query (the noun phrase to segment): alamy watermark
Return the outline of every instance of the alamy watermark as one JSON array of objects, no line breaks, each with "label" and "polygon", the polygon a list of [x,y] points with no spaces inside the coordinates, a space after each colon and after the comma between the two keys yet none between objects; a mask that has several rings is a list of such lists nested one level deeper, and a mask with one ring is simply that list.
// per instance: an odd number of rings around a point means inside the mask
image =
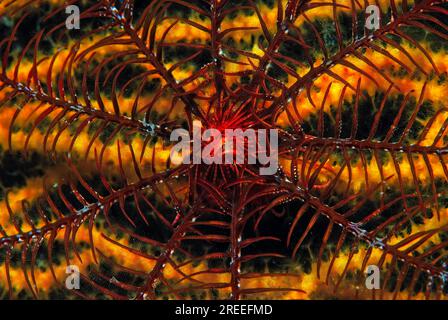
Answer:
[{"label": "alamy watermark", "polygon": [[365,27],[370,30],[378,30],[380,27],[380,8],[376,5],[368,5],[366,9],[366,13],[370,16],[366,17]]},{"label": "alamy watermark", "polygon": [[70,265],[66,267],[66,274],[69,274],[66,278],[65,283],[66,288],[70,290],[75,290],[73,289],[79,290],[80,288],[80,274],[79,267],[75,265]]},{"label": "alamy watermark", "polygon": [[65,24],[66,24],[66,28],[70,30],[75,29],[79,30],[80,28],[80,10],[78,6],[76,5],[70,5],[65,8],[65,12],[69,15],[66,19]]},{"label": "alamy watermark", "polygon": [[193,123],[193,132],[192,137],[187,129],[177,129],[173,130],[170,137],[170,141],[179,141],[171,150],[170,155],[171,162],[175,164],[226,164],[258,164],[262,165],[259,170],[260,175],[272,175],[276,173],[278,168],[278,129],[226,129],[210,128],[202,131],[202,125],[200,121],[195,120]]},{"label": "alamy watermark", "polygon": [[[368,5],[365,10],[368,15],[365,21],[365,27],[370,30],[378,30],[380,26],[380,8],[376,5]],[[65,8],[65,12],[68,16],[65,22],[66,28],[70,30],[75,29],[80,30],[80,8],[76,5],[70,5]]]},{"label": "alamy watermark", "polygon": [[371,290],[374,289],[380,289],[380,270],[378,266],[374,265],[370,265],[367,267],[366,274],[365,285],[367,289]]}]

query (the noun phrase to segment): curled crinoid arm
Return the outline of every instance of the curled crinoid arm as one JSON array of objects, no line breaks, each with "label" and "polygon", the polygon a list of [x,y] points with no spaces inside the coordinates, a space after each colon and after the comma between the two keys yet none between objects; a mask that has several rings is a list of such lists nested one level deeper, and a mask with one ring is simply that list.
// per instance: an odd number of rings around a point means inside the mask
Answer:
[{"label": "curled crinoid arm", "polygon": [[[13,0],[0,5],[0,298],[168,299],[317,299],[340,298],[377,299],[445,299],[447,291],[447,245],[448,115],[446,51],[448,47],[447,2],[435,0],[407,1],[224,0],[82,1]],[[177,142],[170,138],[179,129],[193,137],[198,120],[204,130],[278,130],[278,148],[269,154],[279,156],[275,174],[262,175],[262,161],[205,164],[192,161],[198,152],[170,153]],[[379,270],[380,284],[372,288],[366,280],[372,266]],[[68,5],[79,8],[79,28],[68,28],[73,21]],[[379,24],[371,29],[368,5],[376,6]],[[79,271],[79,289],[74,290],[73,273]],[[266,147],[276,146],[270,135]]]}]

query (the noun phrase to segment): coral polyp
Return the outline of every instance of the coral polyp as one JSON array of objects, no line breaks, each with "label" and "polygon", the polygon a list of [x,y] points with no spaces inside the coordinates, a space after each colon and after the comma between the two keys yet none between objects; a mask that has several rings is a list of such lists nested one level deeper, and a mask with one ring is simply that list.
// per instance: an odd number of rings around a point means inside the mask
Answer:
[{"label": "coral polyp", "polygon": [[[447,2],[439,0],[366,0],[186,0],[101,0],[97,1],[17,0],[0,3],[0,297],[18,299],[345,299],[446,299],[447,291],[448,204],[447,200],[448,114],[446,53],[448,49]],[[224,146],[233,140],[223,133],[242,134],[228,150]],[[181,135],[187,136],[184,150],[175,149]],[[208,141],[222,141],[213,151]],[[379,272],[374,280],[369,272]]]}]

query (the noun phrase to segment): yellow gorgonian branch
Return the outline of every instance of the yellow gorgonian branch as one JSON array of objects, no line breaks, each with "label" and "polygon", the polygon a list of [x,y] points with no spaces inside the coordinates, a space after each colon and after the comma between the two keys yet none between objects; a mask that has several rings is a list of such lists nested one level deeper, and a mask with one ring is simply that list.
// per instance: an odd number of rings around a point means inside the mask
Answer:
[{"label": "yellow gorgonian branch", "polygon": [[[447,14],[445,1],[300,1],[166,0],[144,2],[103,0],[69,2],[80,10],[65,13],[65,3],[57,1],[13,1],[0,5],[0,27],[8,31],[0,43],[0,174],[0,293],[1,297],[148,299],[330,299],[334,298],[381,299],[445,299],[446,289],[447,212],[446,201],[448,122],[446,91],[448,27],[441,17]],[[251,131],[258,140],[267,129],[271,133],[265,142],[276,168],[272,174],[262,174],[263,148],[255,149],[258,161],[251,161]],[[212,140],[202,136],[211,130],[220,135],[230,130],[248,134],[241,149],[227,139],[208,156]],[[79,291],[66,287],[67,265],[78,269]],[[381,286],[366,285],[367,269],[378,270]],[[171,152],[179,137],[191,147],[187,153]],[[237,156],[228,163],[202,161],[223,154]],[[370,17],[379,20],[376,26],[365,23]],[[376,10],[365,12],[369,4]]]}]

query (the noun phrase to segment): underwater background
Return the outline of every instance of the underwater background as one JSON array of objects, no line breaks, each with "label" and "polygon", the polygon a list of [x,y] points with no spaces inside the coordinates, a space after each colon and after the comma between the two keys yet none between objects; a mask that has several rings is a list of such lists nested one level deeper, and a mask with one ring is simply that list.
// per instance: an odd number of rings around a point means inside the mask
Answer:
[{"label": "underwater background", "polygon": [[[446,1],[366,0],[190,0],[131,0],[113,1],[3,0],[0,5],[0,299],[441,299],[447,298],[448,256],[448,123],[447,94],[448,6]],[[273,175],[259,175],[260,164],[173,164],[170,156],[172,131],[181,128],[191,131],[193,120],[199,120],[206,129],[279,129],[279,170]],[[368,266],[377,266],[380,286],[368,286]],[[377,13],[378,26],[370,28],[368,22]],[[370,4],[379,10],[366,12]]]}]

